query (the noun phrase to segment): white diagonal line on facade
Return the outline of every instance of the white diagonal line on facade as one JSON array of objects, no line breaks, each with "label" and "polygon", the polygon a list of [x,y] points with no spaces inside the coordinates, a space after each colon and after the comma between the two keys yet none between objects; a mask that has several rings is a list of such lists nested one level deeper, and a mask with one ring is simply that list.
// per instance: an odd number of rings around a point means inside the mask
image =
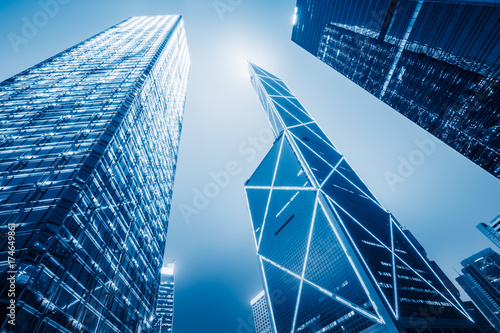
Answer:
[{"label": "white diagonal line on facade", "polygon": [[394,243],[394,239],[393,226],[392,219],[390,219],[390,225],[391,245],[391,249],[392,255],[391,253],[392,262],[393,280],[393,284],[395,315],[396,319],[399,319],[399,312],[398,291],[397,282],[396,267],[396,263],[394,254],[395,252]]},{"label": "white diagonal line on facade", "polygon": [[308,128],[310,130],[306,125],[314,123],[314,121],[309,121],[311,122],[302,123],[297,125],[289,126],[288,129],[292,129],[297,127],[304,126]]},{"label": "white diagonal line on facade", "polygon": [[[346,247],[333,223],[328,215],[329,214],[324,214],[328,222],[341,246],[357,277],[373,307],[375,311],[379,317],[379,322],[383,323],[383,320],[374,301],[373,301],[367,288],[351,257],[348,253]],[[320,200],[319,203],[324,212],[330,207],[324,207]],[[335,214],[340,221],[339,217],[335,210],[332,209]],[[352,238],[351,241],[352,243]],[[363,260],[364,262],[364,257]],[[365,265],[366,267],[366,262]],[[349,236],[350,239],[350,235]]]},{"label": "white diagonal line on facade", "polygon": [[[388,247],[364,226],[351,215],[342,207],[337,203],[330,197],[322,191],[329,199],[333,203],[345,213],[354,221],[359,225],[367,232],[385,248],[389,251],[399,260],[413,272],[425,283],[433,289],[454,307],[459,311],[465,314],[462,310],[458,309],[450,300],[431,284],[416,271],[400,257],[393,251]],[[420,255],[420,253],[407,238],[407,240],[412,246],[422,259],[425,263],[425,259]],[[435,273],[431,270],[434,274],[434,277],[438,279],[444,287],[444,284]],[[388,304],[390,308],[391,306],[384,294],[384,297]],[[396,317],[395,311],[391,308],[391,309]],[[391,219],[390,223],[393,223]],[[347,230],[345,226],[343,227]],[[369,268],[367,269],[371,272]],[[446,291],[448,289],[445,287]],[[405,234],[401,232],[403,235]]]},{"label": "white diagonal line on facade", "polygon": [[[444,295],[431,285],[416,272],[415,273],[428,284],[440,294],[461,313],[471,320],[473,320],[472,319],[462,307],[459,301],[458,302],[452,292],[448,289],[444,283],[434,271],[432,268],[421,254],[416,248],[414,245],[405,234],[393,220],[391,216],[391,223],[393,223],[408,242],[418,254],[421,258],[428,268],[439,281],[443,287],[447,290],[455,301],[456,303],[455,304],[449,300]],[[399,259],[408,267],[413,270],[408,264],[399,258],[397,259]]]},{"label": "white diagonal line on facade", "polygon": [[[376,281],[377,281],[374,276],[372,272],[366,262],[360,251],[357,247],[354,241],[348,231],[345,225],[337,212],[334,207],[334,205],[337,206],[337,204],[326,194],[322,191],[322,192],[325,196],[330,202],[332,211],[334,212],[339,222],[343,227],[352,245],[358,254],[366,269],[366,270],[375,282],[374,284],[388,305],[388,307],[395,317],[395,313],[390,303],[386,297],[384,293]],[[362,279],[359,280],[362,281]]]},{"label": "white diagonal line on facade", "polygon": [[[266,223],[267,215],[271,198],[273,190],[271,189],[269,193],[269,197],[267,203],[262,226],[258,244],[257,251],[258,252],[260,248],[260,244],[264,233],[264,228]],[[272,181],[272,185],[274,185],[274,183],[280,159],[284,141],[284,137],[281,141],[280,149],[279,150],[275,168]]]},{"label": "white diagonal line on facade", "polygon": [[245,186],[246,189],[267,189],[286,190],[306,191],[311,191],[317,190],[317,189],[313,187],[309,187],[281,186]]},{"label": "white diagonal line on facade", "polygon": [[[363,180],[354,170],[347,160],[345,160],[345,161],[349,167],[356,175],[363,184],[366,184]],[[377,205],[379,205],[384,211],[388,211],[380,204],[380,202],[376,196],[370,191],[371,196],[376,199]],[[367,186],[368,192],[369,190]],[[364,193],[363,190],[362,192]],[[370,197],[369,195],[368,197]],[[366,196],[366,193],[365,194]]]},{"label": "white diagonal line on facade", "polygon": [[333,149],[338,153],[340,154],[340,153],[336,147],[328,140],[328,141],[323,138],[319,135],[311,128],[308,126],[307,125],[309,125],[312,123],[317,124],[315,125],[319,127],[319,126],[314,120],[313,122],[306,124],[306,126],[308,130],[312,133],[319,139],[324,143],[329,146],[329,147]]},{"label": "white diagonal line on facade", "polygon": [[[251,224],[252,222],[253,231],[252,233],[254,238],[256,249],[258,248],[258,242],[255,234],[256,230],[254,222],[252,216],[251,212],[249,199],[248,194],[246,196],[247,206],[250,218]],[[268,200],[269,202],[269,199],[270,195],[269,195]]]},{"label": "white diagonal line on facade", "polygon": [[302,272],[301,277],[301,281],[300,283],[298,296],[292,324],[292,333],[295,329],[298,312],[300,304],[300,302],[302,291],[303,281],[305,273],[308,258],[310,247],[316,215],[318,203],[317,198],[318,200],[318,192],[316,192],[315,204],[314,205],[313,214],[311,220],[311,224],[308,239]]},{"label": "white diagonal line on facade", "polygon": [[[294,95],[293,94],[290,96],[277,96],[279,97],[283,97],[295,107],[297,111],[306,116],[313,121],[311,117],[305,109],[300,103]],[[284,108],[285,110],[286,108],[277,101],[275,102],[279,104]],[[296,104],[295,102],[296,100]]]},{"label": "white diagonal line on facade", "polygon": [[290,137],[291,133],[287,128],[284,133],[292,149],[296,155],[299,161],[299,163],[303,168],[306,173],[308,179],[315,189],[319,189],[319,185],[311,170],[309,165],[302,154],[295,141],[292,137]]},{"label": "white diagonal line on facade", "polygon": [[327,176],[323,182],[321,183],[320,187],[322,188],[331,176],[335,172],[337,168],[344,159],[344,157],[341,157],[341,158],[331,171]]},{"label": "white diagonal line on facade", "polygon": [[310,285],[316,289],[324,294],[348,307],[358,313],[370,319],[380,323],[380,318],[378,318],[372,314],[363,309],[347,300],[334,293],[323,288],[306,279],[303,279],[304,282]]},{"label": "white diagonal line on facade", "polygon": [[320,292],[326,295],[339,302],[360,314],[368,318],[377,322],[381,323],[380,318],[378,318],[372,314],[345,299],[334,293],[325,289],[318,285],[306,279],[300,277],[300,276],[284,267],[269,259],[261,255],[259,255],[261,259],[265,261],[288,274],[289,274],[301,281],[306,283],[318,290]]},{"label": "white diagonal line on facade", "polygon": [[305,146],[313,153],[318,157],[332,168],[333,168],[333,166],[316,152],[316,151],[307,144],[300,139],[292,132],[289,133],[295,138],[295,139],[299,141]]},{"label": "white diagonal line on facade", "polygon": [[[343,174],[342,173],[341,171],[338,171],[339,174],[350,183],[357,189],[366,197],[374,203],[380,208],[387,213],[388,213],[385,209],[378,201],[373,199],[370,195],[367,194]],[[371,195],[371,192],[370,193]]]},{"label": "white diagonal line on facade", "polygon": [[[330,140],[328,138],[328,141],[323,138],[319,135],[312,129],[309,126],[308,129],[312,132],[320,139],[335,150],[337,152],[340,154],[340,152]],[[314,121],[314,122],[320,131],[324,134],[325,132],[323,131],[318,123]],[[325,135],[326,137],[326,134]]]},{"label": "white diagonal line on facade", "polygon": [[305,143],[296,136],[295,135],[295,134],[290,132],[291,135],[297,140],[298,140],[312,152],[317,156],[329,166],[332,168],[334,168],[333,166],[322,157],[313,149],[311,148]]},{"label": "white diagonal line on facade", "polygon": [[[303,122],[301,121],[294,115],[290,112],[283,106],[280,103],[276,101],[273,101],[269,96],[269,100],[274,104],[274,103],[279,105],[285,112],[296,120],[299,124],[303,124]],[[288,128],[288,126],[285,127]],[[283,97],[285,96],[280,96]],[[295,126],[297,125],[292,125]],[[277,112],[277,109],[276,110]],[[279,112],[278,113],[279,115]]]}]

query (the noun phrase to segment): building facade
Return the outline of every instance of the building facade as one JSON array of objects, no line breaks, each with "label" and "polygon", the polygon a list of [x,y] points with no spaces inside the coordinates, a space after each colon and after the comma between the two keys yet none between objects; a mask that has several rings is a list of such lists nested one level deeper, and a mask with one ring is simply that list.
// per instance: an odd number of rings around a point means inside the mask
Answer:
[{"label": "building facade", "polygon": [[500,331],[500,255],[491,249],[488,248],[460,262],[464,268],[462,270],[463,275],[459,276],[456,280],[473,301],[476,306],[497,332]]},{"label": "building facade", "polygon": [[462,303],[464,307],[469,314],[473,319],[475,322],[479,327],[481,331],[481,333],[495,333],[497,332],[492,326],[489,322],[484,316],[478,309],[472,301],[467,301]]},{"label": "building facade", "polygon": [[489,224],[483,223],[481,223],[477,225],[477,229],[483,233],[486,237],[498,247],[500,248],[500,214],[492,220]]},{"label": "building facade", "polygon": [[496,177],[500,177],[500,75],[500,26],[497,21],[500,16],[500,2],[487,0],[467,1],[434,0],[429,1],[397,0],[297,0],[295,24],[293,28],[292,40],[307,51],[381,100],[412,121]]},{"label": "building facade", "polygon": [[[2,234],[12,233],[12,238],[2,237],[0,245],[0,332],[110,332],[125,333],[140,332],[150,329],[155,309],[168,225],[171,198],[190,64],[183,23],[179,15],[130,18],[0,83],[0,229]],[[15,304],[13,310],[6,307]]]},{"label": "building facade", "polygon": [[282,81],[255,65],[250,64],[251,81],[267,114],[276,139],[272,148],[245,185],[256,247],[266,294],[269,299],[271,322],[275,332],[402,332],[415,333],[423,329],[435,332],[477,332],[476,328],[456,297],[446,286],[425,256],[411,240],[408,233],[380,203],[352,169],[345,159]]},{"label": "building facade", "polygon": [[269,314],[267,303],[267,299],[264,291],[260,292],[251,302],[253,317],[254,318],[255,330],[256,333],[272,333],[272,329]]},{"label": "building facade", "polygon": [[172,332],[173,327],[174,309],[174,288],[175,284],[174,273],[175,263],[171,263],[161,269],[161,279],[156,310],[156,315],[154,327],[154,333],[163,333]]}]

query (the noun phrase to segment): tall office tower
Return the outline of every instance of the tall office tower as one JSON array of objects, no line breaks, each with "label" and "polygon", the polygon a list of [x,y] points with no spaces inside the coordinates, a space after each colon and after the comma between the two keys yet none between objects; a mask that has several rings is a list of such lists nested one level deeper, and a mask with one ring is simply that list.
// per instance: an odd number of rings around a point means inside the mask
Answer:
[{"label": "tall office tower", "polygon": [[161,269],[161,279],[155,318],[154,333],[163,333],[172,332],[174,311],[174,271],[175,263],[171,263]]},{"label": "tall office tower", "polygon": [[402,332],[415,333],[423,328],[434,332],[476,332],[474,325],[460,303],[435,272],[432,266],[396,220],[380,203],[360,179],[337,149],[281,80],[257,66],[250,64],[251,80],[270,121],[276,140],[273,146],[246,184],[245,188],[266,294],[274,296],[269,299],[271,322],[276,332]]},{"label": "tall office tower", "polygon": [[[15,238],[0,238],[0,332],[139,332],[149,329],[155,309],[166,238],[174,176],[190,64],[183,23],[180,15],[130,18],[0,83],[0,234],[15,233]],[[5,315],[5,310],[15,316],[15,321]]]},{"label": "tall office tower", "polygon": [[500,63],[500,23],[500,2],[488,0],[372,0],[297,0],[295,23],[292,34],[293,41],[331,67],[354,82],[439,139],[495,176],[500,178]]},{"label": "tall office tower", "polygon": [[485,223],[481,223],[477,225],[477,229],[480,231],[498,247],[500,248],[500,214],[492,220],[488,225]]},{"label": "tall office tower", "polygon": [[252,311],[254,319],[255,329],[256,333],[272,333],[272,329],[268,309],[266,296],[264,290],[251,301]]},{"label": "tall office tower", "polygon": [[497,331],[500,331],[500,255],[492,250],[490,247],[460,262],[463,267],[462,271],[463,275],[459,276],[456,280],[472,300],[481,312]]}]

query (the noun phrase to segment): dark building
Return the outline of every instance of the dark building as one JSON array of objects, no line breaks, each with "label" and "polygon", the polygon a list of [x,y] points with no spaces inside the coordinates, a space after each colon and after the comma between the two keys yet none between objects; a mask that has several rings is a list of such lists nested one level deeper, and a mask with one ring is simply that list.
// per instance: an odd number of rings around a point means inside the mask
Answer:
[{"label": "dark building", "polygon": [[465,309],[477,324],[479,327],[482,333],[496,333],[497,331],[493,328],[489,322],[478,309],[472,301],[468,301],[462,303]]},{"label": "dark building", "polygon": [[[133,333],[149,330],[155,309],[166,239],[174,177],[190,64],[183,23],[179,15],[130,18],[0,83],[0,234],[15,233],[13,238],[2,237],[0,241],[0,332],[100,332]],[[6,314],[15,315],[15,325]],[[14,310],[6,309],[11,303],[15,303]],[[7,278],[13,277],[13,284],[8,283]]]},{"label": "dark building", "polygon": [[413,238],[380,203],[357,175],[342,155],[286,86],[283,81],[255,65],[250,64],[251,81],[267,114],[276,139],[272,148],[245,185],[256,247],[273,328],[277,332],[408,332],[479,332],[455,295],[448,288]]},{"label": "dark building", "polygon": [[500,176],[500,1],[472,1],[354,0],[297,0],[296,16],[292,34],[293,41],[331,67],[354,82],[439,139],[495,176]]},{"label": "dark building", "polygon": [[460,262],[464,268],[462,270],[463,275],[459,276],[456,280],[469,296],[479,310],[495,329],[497,332],[500,331],[500,255],[491,249],[488,248]]},{"label": "dark building", "polygon": [[175,263],[173,263],[161,268],[161,279],[156,310],[156,315],[153,333],[171,333],[173,328],[174,308],[174,295],[175,279],[174,275]]}]

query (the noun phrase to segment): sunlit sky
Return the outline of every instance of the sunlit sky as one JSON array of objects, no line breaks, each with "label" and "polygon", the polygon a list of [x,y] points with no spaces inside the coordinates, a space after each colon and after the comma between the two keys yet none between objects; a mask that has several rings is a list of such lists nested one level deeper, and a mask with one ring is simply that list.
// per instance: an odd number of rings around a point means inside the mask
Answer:
[{"label": "sunlit sky", "polygon": [[[141,0],[90,0],[86,1],[66,0],[51,17],[15,49],[7,37],[10,32],[21,35],[26,20],[31,21],[43,7],[35,0],[0,0],[0,81],[7,78],[131,16],[174,14],[183,14],[192,64],[167,243],[166,262],[175,261],[175,309],[174,330],[179,333],[204,332],[249,332],[250,300],[262,290],[259,270],[243,186],[273,143],[265,136],[269,127],[265,114],[250,83],[246,61],[251,61],[284,80],[384,206],[405,226],[410,229],[427,251],[429,258],[436,261],[453,281],[461,260],[485,248],[494,246],[474,227],[480,222],[488,222],[500,212],[500,181],[440,142],[435,142],[435,149],[400,182],[392,185],[385,180],[388,173],[397,174],[399,164],[420,149],[416,143],[432,138],[427,133],[290,41],[295,0]],[[229,167],[236,170],[216,194],[204,201],[199,199],[196,194],[214,181],[212,177]],[[191,206],[191,215],[181,212]]]}]

